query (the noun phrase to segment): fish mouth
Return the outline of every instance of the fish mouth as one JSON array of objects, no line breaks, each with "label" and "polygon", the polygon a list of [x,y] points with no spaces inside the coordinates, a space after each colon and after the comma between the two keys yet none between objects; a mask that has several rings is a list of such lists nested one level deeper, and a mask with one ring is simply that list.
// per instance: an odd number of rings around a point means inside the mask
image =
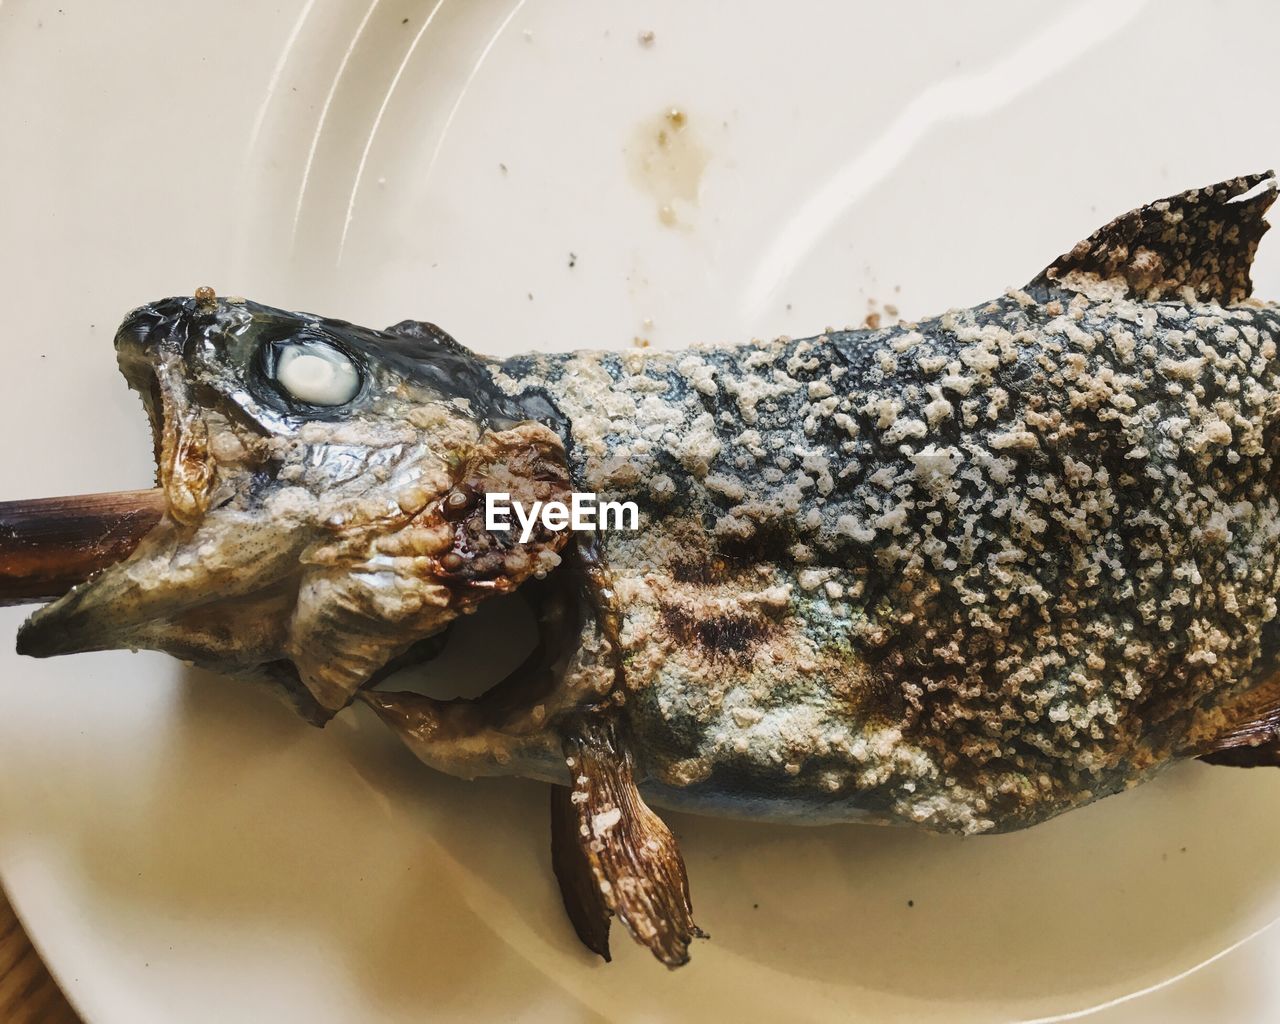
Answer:
[{"label": "fish mouth", "polygon": [[[163,467],[166,434],[172,438],[170,448],[194,453],[195,448],[170,425],[175,423],[173,390],[163,387],[160,374],[145,354],[147,320],[156,321],[159,315],[149,306],[128,317],[116,338],[119,365],[130,386],[141,399],[151,429],[155,474],[152,487],[116,492],[0,502],[0,606],[53,602],[109,567],[125,561],[174,504]],[[189,464],[188,476],[208,476],[207,468]],[[19,638],[19,649],[32,641],[29,631]]]},{"label": "fish mouth", "polygon": [[208,448],[208,438],[202,417],[196,412],[180,359],[185,340],[181,333],[187,322],[185,303],[178,304],[176,309],[167,308],[174,300],[154,306],[146,306],[129,314],[117,333],[115,341],[119,369],[144,406],[152,436],[156,486],[163,492],[167,513],[180,524],[195,525],[207,509],[215,470]]},{"label": "fish mouth", "polygon": [[[131,490],[0,502],[0,606],[56,602],[78,588],[89,586],[103,571],[127,561],[144,538],[157,528],[172,506],[159,469],[164,416],[157,393],[154,408],[147,402],[153,431],[156,466],[156,486]],[[59,652],[43,649],[28,621],[19,631],[18,653],[40,656]]]},{"label": "fish mouth", "polygon": [[150,586],[154,593],[145,596],[146,582],[130,572],[130,566],[148,546],[177,550],[195,536],[208,508],[215,472],[199,408],[192,402],[181,369],[181,345],[193,308],[190,300],[173,299],[135,310],[123,321],[115,340],[119,370],[140,398],[150,426],[155,469],[154,486],[148,489],[0,503],[0,605],[49,601],[18,629],[17,653],[41,657],[126,646],[128,628],[163,613],[165,600],[179,608],[216,600],[222,595],[193,593],[168,595],[165,587]]}]

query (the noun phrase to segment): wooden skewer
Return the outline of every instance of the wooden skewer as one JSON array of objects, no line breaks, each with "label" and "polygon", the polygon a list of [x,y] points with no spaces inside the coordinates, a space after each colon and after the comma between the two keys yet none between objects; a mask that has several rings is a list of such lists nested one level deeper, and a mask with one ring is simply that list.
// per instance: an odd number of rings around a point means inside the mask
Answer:
[{"label": "wooden skewer", "polygon": [[162,490],[157,489],[87,495],[0,502],[0,606],[46,601],[58,597],[96,572],[127,557],[142,538],[160,519],[166,506]]}]

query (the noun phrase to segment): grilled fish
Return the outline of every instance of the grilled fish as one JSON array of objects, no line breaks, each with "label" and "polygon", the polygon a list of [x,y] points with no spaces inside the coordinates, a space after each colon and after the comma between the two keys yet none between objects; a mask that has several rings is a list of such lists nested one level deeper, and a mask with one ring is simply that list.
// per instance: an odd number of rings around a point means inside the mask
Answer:
[{"label": "grilled fish", "polygon": [[[1122,215],[1060,257],[1021,289],[920,322],[739,346],[482,358],[431,324],[408,320],[382,331],[202,291],[133,311],[115,337],[122,373],[143,398],[155,432],[158,485],[150,510],[131,506],[130,545],[98,544],[90,577],[33,615],[18,634],[19,651],[38,656],[123,647],[159,649],[227,674],[266,679],[316,725],[363,700],[430,766],[460,776],[517,774],[550,782],[553,861],[573,926],[606,960],[612,915],[669,966],[685,963],[696,928],[680,851],[652,806],[804,823],[866,821],[972,834],[1016,830],[1143,782],[1182,757],[1246,766],[1280,764],[1276,602],[1280,584],[1280,306],[1251,299],[1250,267],[1277,184],[1269,172],[1186,192]],[[492,595],[519,589],[535,612],[540,640],[524,664],[479,699],[448,701],[376,688],[392,670],[435,651],[449,623]],[[639,507],[640,529],[572,533],[541,522],[523,533],[494,527],[486,498],[568,503],[576,491]],[[14,527],[7,549],[20,551],[33,533]],[[40,520],[10,505],[9,519]]]}]

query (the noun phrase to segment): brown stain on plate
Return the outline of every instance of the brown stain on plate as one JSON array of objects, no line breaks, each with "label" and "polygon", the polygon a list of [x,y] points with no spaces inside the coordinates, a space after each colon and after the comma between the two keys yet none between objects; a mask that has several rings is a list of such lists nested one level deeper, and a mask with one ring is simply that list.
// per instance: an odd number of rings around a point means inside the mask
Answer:
[{"label": "brown stain on plate", "polygon": [[655,200],[659,221],[668,227],[683,226],[680,215],[681,209],[697,205],[702,177],[710,156],[691,127],[689,115],[682,108],[672,107],[654,117],[644,120],[637,126],[627,152],[630,176],[635,184]]}]

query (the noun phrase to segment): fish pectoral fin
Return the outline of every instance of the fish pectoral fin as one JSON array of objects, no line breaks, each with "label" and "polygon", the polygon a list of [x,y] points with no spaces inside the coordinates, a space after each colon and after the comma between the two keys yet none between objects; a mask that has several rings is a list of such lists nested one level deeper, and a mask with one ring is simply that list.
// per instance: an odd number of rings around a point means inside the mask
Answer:
[{"label": "fish pectoral fin", "polygon": [[580,819],[572,798],[573,789],[553,784],[551,788],[551,849],[553,869],[567,914],[579,939],[590,950],[610,963],[609,936],[612,912],[602,896],[592,865],[580,840]]},{"label": "fish pectoral fin", "polygon": [[528,755],[530,744],[542,755],[546,751],[537,739],[504,732],[489,721],[480,702],[469,700],[440,700],[415,692],[392,692],[363,689],[356,696],[377,715],[423,763],[440,771],[462,778],[512,774],[511,764]]},{"label": "fish pectoral fin", "polygon": [[648,948],[661,962],[672,968],[688,963],[691,939],[706,936],[693,921],[686,869],[675,838],[662,820],[645,804],[635,783],[632,758],[619,740],[616,722],[601,715],[576,721],[565,740],[566,762],[573,780],[571,787],[556,787],[552,796],[552,861],[569,916],[583,944],[608,960],[609,915],[617,914],[635,940]]},{"label": "fish pectoral fin", "polygon": [[1192,741],[1192,751],[1199,759],[1211,764],[1241,767],[1280,766],[1280,672],[1269,679],[1248,690],[1220,709],[1216,719],[1227,724],[1212,729],[1209,734],[1196,736]]},{"label": "fish pectoral fin", "polygon": [[1151,203],[1116,218],[1058,258],[1028,285],[1028,291],[1087,291],[1101,284],[1130,297],[1146,301],[1183,300],[1190,298],[1227,305],[1247,298],[1252,292],[1250,269],[1259,240],[1269,227],[1264,215],[1278,193],[1273,171],[1234,178]]}]

